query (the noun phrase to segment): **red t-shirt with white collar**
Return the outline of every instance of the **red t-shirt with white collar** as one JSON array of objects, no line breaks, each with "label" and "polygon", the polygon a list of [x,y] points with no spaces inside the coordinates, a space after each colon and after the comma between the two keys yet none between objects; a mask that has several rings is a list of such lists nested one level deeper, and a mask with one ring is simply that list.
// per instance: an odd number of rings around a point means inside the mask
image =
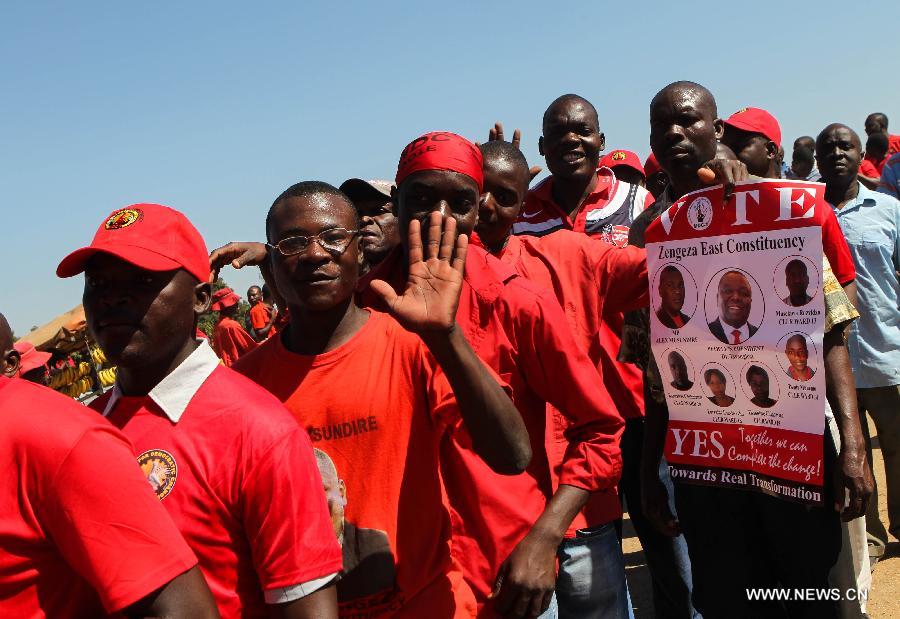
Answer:
[{"label": "red t-shirt with white collar", "polygon": [[341,551],[334,533],[311,443],[305,431],[275,397],[243,376],[223,366],[205,341],[183,362],[145,397],[123,397],[117,388],[91,403],[130,438],[141,469],[196,555],[223,617],[269,617],[268,603],[289,602],[321,587],[341,570]]},{"label": "red t-shirt with white collar", "polygon": [[0,618],[98,618],[131,605],[196,565],[197,561],[168,515],[154,496],[136,465],[127,439],[104,419],[60,394],[21,379],[0,378],[0,466],[6,479],[0,486]]}]

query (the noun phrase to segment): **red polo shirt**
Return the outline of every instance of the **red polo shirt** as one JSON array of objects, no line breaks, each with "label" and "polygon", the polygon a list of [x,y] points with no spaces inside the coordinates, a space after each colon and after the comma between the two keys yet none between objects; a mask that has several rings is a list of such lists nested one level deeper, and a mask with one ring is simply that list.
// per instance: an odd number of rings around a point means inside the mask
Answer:
[{"label": "red polo shirt", "polygon": [[[646,250],[631,246],[621,248],[569,230],[560,230],[544,237],[510,236],[506,247],[496,256],[530,282],[552,291],[563,308],[570,328],[576,339],[603,376],[605,385],[610,385],[610,375],[616,376],[617,368],[604,343],[605,316],[644,307],[649,301]],[[585,508],[584,517],[574,520],[569,533],[573,536],[576,529],[605,523],[609,512],[604,506],[606,496],[597,493]],[[559,462],[567,446],[564,432],[570,422],[553,408],[557,454],[550,460]],[[631,408],[619,412],[634,414]]]},{"label": "red polo shirt", "polygon": [[[622,515],[615,489],[621,473],[621,455],[618,444],[623,425],[595,367],[572,336],[562,310],[550,291],[539,290],[478,246],[470,244],[457,320],[477,356],[512,388],[513,399],[528,430],[534,456],[526,472],[516,476],[497,475],[475,453],[464,427],[457,429],[441,443],[441,468],[454,515],[453,549],[480,604],[485,604],[500,565],[538,519],[554,489],[554,472],[558,470],[558,483],[582,487],[605,497],[603,522],[613,520]],[[384,279],[398,291],[406,286],[406,266],[402,248],[397,248],[361,282],[360,299],[367,304],[377,303],[377,297],[367,288],[370,279]],[[546,407],[549,401],[571,421],[566,431],[567,445],[561,462],[550,462],[559,453],[554,434],[555,425]]]},{"label": "red polo shirt", "polygon": [[197,556],[203,572],[223,617],[270,617],[268,604],[300,598],[317,582],[334,575],[341,570],[341,553],[333,530],[316,462],[307,433],[274,397],[253,382],[220,364],[206,343],[201,343],[196,350],[145,397],[122,397],[117,388],[94,401],[90,406],[107,414],[108,419],[128,436],[147,480]]},{"label": "red polo shirt", "polygon": [[198,563],[168,515],[149,489],[135,462],[127,438],[101,417],[57,393],[23,380],[0,377],[0,463],[6,479],[0,490],[0,616],[11,618],[93,618],[118,611],[145,597]]},{"label": "red polo shirt", "polygon": [[448,428],[459,422],[457,403],[449,383],[418,336],[405,330],[390,316],[373,311],[364,326],[347,342],[333,350],[317,355],[298,355],[284,348],[281,336],[268,340],[241,360],[235,368],[275,394],[305,427],[317,449],[326,453],[345,489],[343,524],[345,573],[337,586],[341,617],[429,617],[433,619],[473,617],[476,603],[450,551],[450,514],[439,472],[439,445]]},{"label": "red polo shirt", "polygon": [[213,329],[212,346],[218,356],[226,366],[231,366],[244,354],[255,348],[257,344],[253,339],[239,323],[231,318],[222,316]]}]

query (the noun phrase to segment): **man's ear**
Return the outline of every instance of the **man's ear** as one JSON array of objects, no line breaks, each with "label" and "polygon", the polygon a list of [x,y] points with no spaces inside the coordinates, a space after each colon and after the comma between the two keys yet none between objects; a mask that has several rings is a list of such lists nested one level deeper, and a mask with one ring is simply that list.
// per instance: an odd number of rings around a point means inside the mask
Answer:
[{"label": "man's ear", "polygon": [[10,378],[14,377],[18,374],[18,370],[20,365],[20,353],[14,349],[11,349],[5,353],[0,364],[0,375]]},{"label": "man's ear", "polygon": [[716,118],[713,123],[715,130],[715,136],[717,140],[721,140],[724,135],[725,127],[724,121],[720,118]]},{"label": "man's ear", "polygon": [[541,156],[545,156],[543,144],[544,143],[543,138],[543,136],[540,136],[538,142],[538,147],[539,153]]},{"label": "man's ear", "polygon": [[194,288],[194,312],[197,317],[209,311],[209,309],[211,302],[211,284],[207,282],[198,284]]},{"label": "man's ear", "polygon": [[600,143],[599,152],[603,152],[605,150],[606,144],[605,138],[605,134],[601,132],[600,135]]},{"label": "man's ear", "polygon": [[779,151],[779,146],[773,141],[769,140],[766,144],[767,158],[770,159],[776,159],[778,155]]},{"label": "man's ear", "polygon": [[398,217],[398,187],[391,187],[391,211],[394,217]]}]

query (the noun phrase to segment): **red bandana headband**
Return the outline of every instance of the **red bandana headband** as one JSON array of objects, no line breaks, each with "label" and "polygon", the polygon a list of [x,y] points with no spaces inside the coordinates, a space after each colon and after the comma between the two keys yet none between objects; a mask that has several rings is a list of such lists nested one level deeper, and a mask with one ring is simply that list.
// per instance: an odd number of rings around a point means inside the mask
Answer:
[{"label": "red bandana headband", "polygon": [[467,175],[477,183],[480,192],[483,188],[483,159],[480,151],[473,143],[458,135],[450,132],[432,132],[419,137],[406,146],[401,154],[395,181],[398,186],[412,173],[425,170],[443,170],[452,171]]}]

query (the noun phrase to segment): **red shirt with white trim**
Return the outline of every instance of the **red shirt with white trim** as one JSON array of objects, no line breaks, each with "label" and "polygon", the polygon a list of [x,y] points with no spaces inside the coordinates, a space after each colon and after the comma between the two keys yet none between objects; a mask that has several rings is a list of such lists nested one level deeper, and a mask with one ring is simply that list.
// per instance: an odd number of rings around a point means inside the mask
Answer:
[{"label": "red shirt with white trim", "polygon": [[552,199],[553,177],[549,176],[529,191],[519,217],[513,227],[513,234],[520,235],[542,236],[561,229],[568,229],[594,236],[603,236],[606,241],[620,246],[627,244],[629,224],[655,199],[645,188],[618,180],[611,169],[604,167],[597,169],[597,183],[594,190],[584,201],[573,219]]},{"label": "red shirt with white trim", "polygon": [[[474,244],[469,246],[457,321],[477,356],[512,389],[512,398],[528,430],[534,457],[525,473],[513,476],[496,475],[476,454],[464,426],[457,429],[441,445],[441,462],[443,477],[454,513],[453,548],[485,614],[492,610],[484,607],[500,565],[538,519],[554,489],[554,470],[549,458],[558,452],[548,402],[565,415],[569,423],[565,429],[566,448],[558,467],[558,482],[609,495],[604,523],[622,515],[615,490],[621,473],[621,453],[618,444],[623,425],[604,389],[598,372],[566,326],[566,317],[552,293],[532,285],[510,268]],[[397,248],[361,281],[359,296],[364,304],[377,304],[377,296],[366,287],[371,278],[383,279],[399,291],[406,287],[406,270],[402,248]]]},{"label": "red shirt with white trim", "polygon": [[343,510],[344,573],[337,586],[341,617],[461,618],[474,616],[475,600],[450,550],[450,514],[439,472],[439,446],[448,429],[459,422],[458,407],[449,382],[418,336],[403,329],[391,316],[373,311],[363,327],[347,342],[333,350],[316,355],[300,355],[285,349],[281,336],[270,339],[240,361],[235,368],[275,394],[304,426],[318,449],[332,462],[336,479],[343,481],[345,503]]},{"label": "red shirt with white trim", "polygon": [[230,367],[243,355],[256,347],[257,343],[238,322],[229,317],[222,316],[215,326],[213,332],[212,345],[215,352],[225,365]]},{"label": "red shirt with white trim", "polygon": [[0,489],[0,616],[11,618],[96,618],[128,607],[197,564],[197,560],[136,467],[129,441],[107,421],[64,396],[24,380],[0,377],[0,464],[6,478]]},{"label": "red shirt with white trim", "polygon": [[117,387],[91,404],[129,437],[143,474],[199,559],[199,563],[223,617],[270,617],[266,603],[279,603],[302,597],[331,580],[341,569],[341,550],[336,540],[310,441],[303,429],[278,400],[250,380],[221,365],[206,342],[201,342],[195,351],[145,397],[124,397]]},{"label": "red shirt with white trim", "polygon": [[[607,375],[619,371],[604,344],[604,316],[641,308],[649,303],[646,250],[632,246],[618,247],[569,230],[560,230],[544,237],[510,236],[506,246],[496,255],[500,260],[514,268],[518,274],[537,285],[553,291],[564,311],[571,331],[607,383]],[[570,537],[578,529],[603,524],[614,510],[607,502],[616,498],[612,493],[595,493],[581,515],[574,520],[569,530]],[[556,452],[550,456],[556,474],[568,444],[564,432],[570,423],[559,411],[551,407],[555,423],[553,429]]]}]

